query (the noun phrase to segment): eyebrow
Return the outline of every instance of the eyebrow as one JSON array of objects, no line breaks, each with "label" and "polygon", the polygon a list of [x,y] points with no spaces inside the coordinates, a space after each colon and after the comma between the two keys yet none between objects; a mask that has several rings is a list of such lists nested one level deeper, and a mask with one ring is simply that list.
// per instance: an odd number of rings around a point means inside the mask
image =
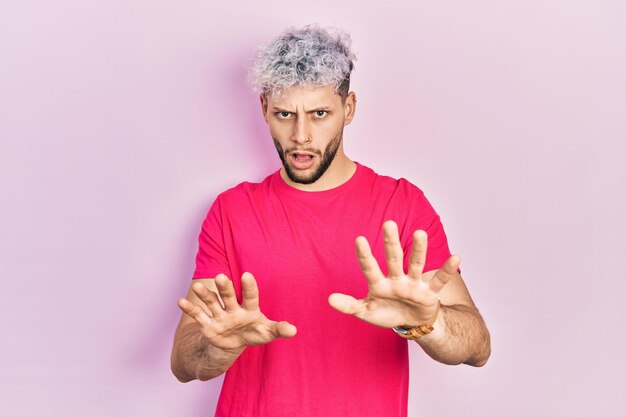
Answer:
[{"label": "eyebrow", "polygon": [[[327,106],[318,106],[311,110],[306,111],[305,113],[310,113],[318,111],[327,111],[331,109],[331,107]],[[293,111],[287,110],[279,107],[273,106],[273,111],[282,112],[294,113]]]}]

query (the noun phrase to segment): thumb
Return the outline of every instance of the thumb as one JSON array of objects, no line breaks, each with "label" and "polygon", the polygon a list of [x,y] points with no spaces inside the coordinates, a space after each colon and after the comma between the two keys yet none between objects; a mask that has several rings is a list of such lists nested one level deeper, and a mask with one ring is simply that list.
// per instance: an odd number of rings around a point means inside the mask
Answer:
[{"label": "thumb", "polygon": [[358,300],[351,296],[344,294],[334,293],[329,296],[328,301],[331,306],[340,312],[351,315],[357,315],[361,310],[361,304]]},{"label": "thumb", "polygon": [[289,338],[295,336],[297,332],[297,328],[293,325],[286,321],[279,322],[275,322],[274,331],[277,337]]}]

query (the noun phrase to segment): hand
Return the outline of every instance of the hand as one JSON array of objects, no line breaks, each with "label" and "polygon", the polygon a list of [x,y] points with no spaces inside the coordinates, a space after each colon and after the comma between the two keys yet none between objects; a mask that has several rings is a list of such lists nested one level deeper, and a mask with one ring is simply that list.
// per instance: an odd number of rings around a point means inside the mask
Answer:
[{"label": "hand", "polygon": [[207,307],[210,315],[202,308],[186,299],[179,299],[178,304],[182,311],[192,317],[200,325],[201,333],[212,345],[224,349],[242,349],[247,346],[265,344],[270,342],[279,337],[293,337],[296,333],[296,327],[286,321],[278,322],[270,320],[259,310],[259,291],[255,280],[251,273],[244,273],[241,278],[243,293],[243,302],[240,306],[237,301],[233,285],[226,275],[218,274],[215,278],[215,283],[223,303],[221,304],[216,293],[208,289],[205,285],[198,283],[192,284],[192,290]]},{"label": "hand", "polygon": [[455,275],[460,264],[460,257],[452,255],[439,270],[423,273],[427,249],[427,233],[421,229],[413,233],[413,245],[410,257],[408,274],[404,273],[403,262],[404,258],[396,223],[392,221],[386,221],[383,225],[386,258],[389,276],[385,277],[372,253],[367,239],[361,236],[356,239],[356,252],[362,270],[368,282],[368,296],[364,299],[358,300],[348,295],[336,293],[330,295],[329,304],[340,312],[353,315],[371,324],[388,328],[399,326],[416,326],[431,323],[436,313],[439,293],[446,283]]}]

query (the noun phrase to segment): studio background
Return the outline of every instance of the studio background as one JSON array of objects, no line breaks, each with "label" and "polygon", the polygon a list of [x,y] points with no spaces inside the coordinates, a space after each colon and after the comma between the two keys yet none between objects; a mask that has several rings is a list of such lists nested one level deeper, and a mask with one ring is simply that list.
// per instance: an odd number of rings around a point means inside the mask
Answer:
[{"label": "studio background", "polygon": [[169,353],[179,313],[175,300],[186,293],[193,270],[200,225],[216,194],[245,180],[259,181],[280,166],[255,96],[246,85],[246,65],[258,46],[289,26],[315,23],[349,30],[358,59],[351,83],[358,99],[356,118],[344,133],[347,155],[383,174],[406,178],[422,188],[442,218],[452,251],[461,255],[464,279],[492,334],[492,356],[486,367],[446,366],[430,360],[417,345],[411,348],[410,416],[625,416],[624,255],[626,100],[626,4],[622,1],[454,1],[338,2],[80,1],[56,1],[25,1],[0,3],[0,357],[0,414],[8,416],[213,416],[221,381],[178,383],[169,370]]}]

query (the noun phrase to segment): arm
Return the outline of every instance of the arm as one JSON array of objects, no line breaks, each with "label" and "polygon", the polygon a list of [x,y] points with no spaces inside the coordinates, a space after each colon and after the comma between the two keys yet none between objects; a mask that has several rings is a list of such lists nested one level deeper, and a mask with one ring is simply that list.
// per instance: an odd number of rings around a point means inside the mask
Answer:
[{"label": "arm", "polygon": [[237,302],[232,282],[224,275],[220,274],[214,279],[206,279],[196,280],[190,287],[187,299],[179,299],[178,304],[183,313],[176,332],[171,357],[171,370],[180,382],[187,382],[195,379],[206,380],[219,376],[227,370],[241,354],[247,346],[269,343],[278,337],[293,337],[296,333],[296,327],[286,322],[277,322],[269,320],[259,309],[258,289],[253,276],[247,272],[242,276],[243,302],[240,306]]},{"label": "arm", "polygon": [[[458,271],[461,259],[455,255],[450,257],[441,269],[423,273],[426,258],[427,236],[424,231],[415,231],[408,274],[404,273],[403,264],[404,256],[398,235],[397,224],[388,220],[383,226],[386,259],[388,267],[388,277],[383,275],[366,239],[362,237],[357,238],[356,245],[358,259],[368,283],[369,290],[366,299],[358,300],[346,294],[330,294],[329,303],[338,311],[355,316],[369,323],[383,327],[411,327],[431,323],[436,314],[437,319],[433,326],[435,330],[431,333],[420,338],[418,342],[428,355],[438,361],[448,364],[466,363],[475,366],[481,366],[485,364],[490,354],[490,341],[488,331]],[[437,307],[440,300],[442,310],[437,315]]]},{"label": "arm", "polygon": [[435,270],[424,274],[427,281],[438,280],[442,286],[438,294],[441,302],[441,308],[433,326],[433,332],[418,339],[417,342],[429,356],[440,362],[451,365],[463,363],[474,366],[483,366],[487,361],[490,355],[490,337],[489,332],[478,310],[475,306],[463,281],[457,270],[458,266],[454,261],[456,257],[451,257],[452,266],[448,262],[439,270]]},{"label": "arm", "polygon": [[442,305],[440,314],[435,323],[433,332],[420,338],[417,342],[430,357],[440,362],[451,365],[463,363],[478,367],[486,364],[490,354],[490,335],[479,312],[476,308],[461,304],[454,305]]}]

